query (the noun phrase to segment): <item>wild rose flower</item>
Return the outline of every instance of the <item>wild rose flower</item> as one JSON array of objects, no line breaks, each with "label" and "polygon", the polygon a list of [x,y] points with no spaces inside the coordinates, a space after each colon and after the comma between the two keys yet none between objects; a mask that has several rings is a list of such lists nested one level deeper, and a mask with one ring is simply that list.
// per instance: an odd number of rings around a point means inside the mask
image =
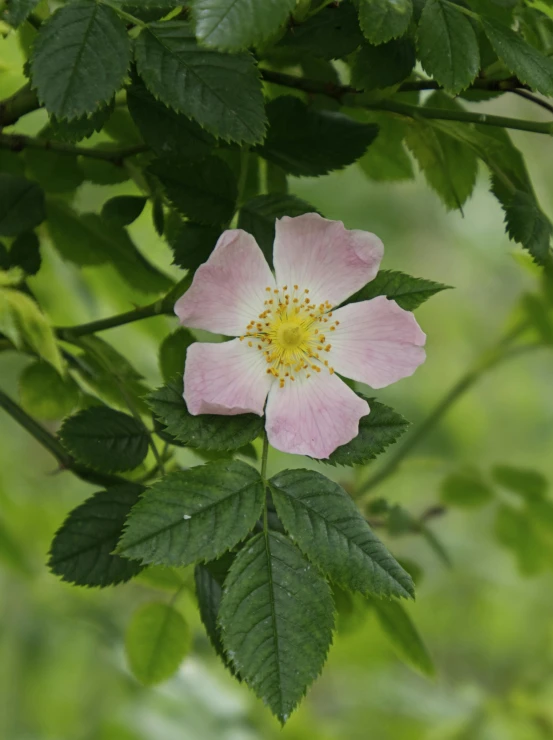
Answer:
[{"label": "wild rose flower", "polygon": [[343,222],[327,220],[314,213],[293,218],[285,217],[276,222],[273,275],[254,237],[239,229],[224,231],[207,262],[198,269],[190,288],[177,302],[174,309],[183,325],[238,338],[222,343],[195,343],[188,348],[184,378],[184,397],[190,414],[236,415],[248,412],[266,416],[266,429],[271,446],[286,452],[324,458],[358,434],[359,419],[370,412],[368,403],[353,392],[338,376],[342,375],[378,389],[412,374],[425,358],[425,336],[412,315],[384,296],[335,308],[376,276],[383,254],[383,243],[373,233],[345,229]]}]

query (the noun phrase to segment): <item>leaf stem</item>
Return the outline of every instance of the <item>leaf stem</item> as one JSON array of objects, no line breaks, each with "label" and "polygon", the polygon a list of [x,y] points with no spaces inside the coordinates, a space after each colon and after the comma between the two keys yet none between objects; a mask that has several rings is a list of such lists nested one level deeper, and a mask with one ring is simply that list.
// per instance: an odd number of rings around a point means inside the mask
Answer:
[{"label": "leaf stem", "polygon": [[60,327],[55,330],[59,339],[70,342],[78,337],[106,330],[144,319],[166,314],[168,315],[172,314],[172,305],[168,306],[165,299],[161,299],[151,304],[137,308],[127,312],[87,323],[70,327]]},{"label": "leaf stem", "polygon": [[262,453],[260,474],[264,481],[266,480],[266,476],[268,456],[269,445],[267,435],[264,430],[263,439],[263,448]]},{"label": "leaf stem", "polygon": [[119,167],[123,166],[124,160],[148,150],[147,145],[138,145],[131,147],[113,150],[84,147],[57,141],[26,136],[19,134],[6,134],[0,133],[0,147],[14,152],[19,152],[26,149],[49,151],[59,154],[71,156],[80,156],[105,161]]}]

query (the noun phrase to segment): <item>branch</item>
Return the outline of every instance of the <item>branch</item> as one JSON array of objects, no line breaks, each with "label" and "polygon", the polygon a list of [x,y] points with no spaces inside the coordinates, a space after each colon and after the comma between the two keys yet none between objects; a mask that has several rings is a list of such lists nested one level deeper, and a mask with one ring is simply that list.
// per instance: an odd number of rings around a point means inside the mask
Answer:
[{"label": "branch", "polygon": [[0,130],[4,127],[16,123],[19,118],[41,107],[36,93],[31,88],[30,82],[24,86],[12,96],[0,102]]},{"label": "branch", "polygon": [[107,162],[117,166],[122,166],[125,159],[148,150],[145,145],[138,145],[123,149],[107,150],[88,148],[51,140],[36,138],[18,134],[0,134],[0,148],[8,149],[15,152],[19,152],[25,149],[30,149],[55,152],[59,154],[73,156],[82,156]]},{"label": "branch", "polygon": [[521,89],[512,89],[511,92],[530,101],[546,110],[551,113],[553,113],[553,105],[552,105],[538,97],[525,90]]}]

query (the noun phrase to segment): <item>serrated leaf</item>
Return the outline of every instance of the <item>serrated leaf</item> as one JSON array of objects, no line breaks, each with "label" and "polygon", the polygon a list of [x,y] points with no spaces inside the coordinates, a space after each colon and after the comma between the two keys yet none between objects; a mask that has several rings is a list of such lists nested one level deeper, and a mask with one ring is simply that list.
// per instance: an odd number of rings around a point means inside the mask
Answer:
[{"label": "serrated leaf", "polygon": [[[221,559],[211,563],[196,565],[194,572],[196,592],[201,619],[211,644],[225,665],[233,674],[237,675],[224,650],[221,638],[221,630],[218,619],[223,590],[223,584],[234,557],[228,554]],[[224,567],[220,568],[222,563]]]},{"label": "serrated leaf", "polygon": [[512,198],[505,208],[505,219],[507,231],[509,238],[518,243],[528,250],[539,264],[545,264],[551,256],[551,238],[553,234],[553,226],[547,217],[540,209],[533,195],[518,190],[513,193]]},{"label": "serrated leaf", "polygon": [[362,465],[381,454],[389,445],[394,443],[409,428],[409,422],[391,408],[373,399],[367,399],[370,407],[370,413],[359,420],[359,433],[355,438],[346,444],[338,447],[329,457],[321,462],[333,465]]},{"label": "serrated leaf", "polygon": [[50,552],[49,566],[53,573],[59,576],[64,580],[77,585],[102,587],[127,581],[137,574],[143,566],[125,559],[113,553],[122,531],[125,520],[132,507],[136,503],[143,487],[133,484],[113,487],[95,494],[71,512],[55,535]]},{"label": "serrated leaf", "polygon": [[173,332],[165,337],[160,346],[159,353],[159,364],[162,376],[167,383],[176,377],[183,375],[184,371],[186,352],[189,346],[197,340],[185,327],[180,327]]},{"label": "serrated leaf", "polygon": [[405,148],[403,141],[407,132],[407,126],[404,122],[384,114],[375,114],[371,112],[370,116],[371,120],[379,125],[379,134],[358,163],[363,171],[370,179],[378,182],[383,181],[402,181],[414,178],[414,171],[412,162]]},{"label": "serrated leaf", "polygon": [[18,235],[12,243],[9,254],[9,267],[21,268],[26,275],[30,276],[34,275],[39,271],[41,264],[40,246],[38,238],[32,230]]},{"label": "serrated leaf", "polygon": [[284,216],[296,216],[317,211],[314,207],[294,195],[282,194],[269,194],[257,196],[244,204],[239,211],[238,227],[250,233],[256,240],[269,264],[272,266],[273,252],[273,244],[275,236],[275,220]]},{"label": "serrated leaf", "polygon": [[269,130],[263,145],[256,150],[260,155],[280,166],[284,171],[297,176],[315,176],[325,174],[333,170],[342,169],[362,156],[365,151],[378,134],[378,125],[360,123],[341,113],[315,110],[309,107],[299,99],[291,96],[281,96],[270,102],[267,107]]},{"label": "serrated leaf", "polygon": [[221,233],[221,228],[196,223],[189,221],[182,224],[179,230],[173,235],[167,237],[173,254],[173,263],[182,268],[194,271],[209,258]]},{"label": "serrated leaf", "polygon": [[398,305],[405,310],[412,311],[434,295],[444,290],[450,289],[450,286],[445,285],[421,278],[416,278],[399,271],[387,270],[381,270],[373,280],[347,300],[347,303],[369,300],[380,295],[384,295],[391,299],[395,300]]},{"label": "serrated leaf", "polygon": [[72,411],[79,401],[79,389],[76,383],[69,375],[62,377],[50,364],[39,360],[27,366],[20,375],[19,382],[19,394],[22,407],[31,415],[43,420],[56,420],[62,418]]},{"label": "serrated leaf", "polygon": [[190,649],[191,643],[191,634],[189,628],[182,615],[173,606],[163,603],[149,603],[142,606],[133,616],[125,637],[125,649],[130,668],[135,677],[145,686],[151,686],[170,678],[177,670]]},{"label": "serrated leaf", "polygon": [[480,70],[480,57],[477,37],[470,20],[453,4],[444,0],[428,0],[424,7],[418,27],[417,42],[420,60],[426,72],[431,76],[450,93],[456,94],[470,85]]},{"label": "serrated leaf", "polygon": [[236,180],[230,167],[219,157],[211,156],[198,163],[180,163],[168,158],[156,160],[148,170],[158,178],[171,202],[182,214],[195,221],[206,224],[225,224],[231,219],[235,209],[238,193]]},{"label": "serrated leaf", "polygon": [[90,137],[95,133],[100,131],[104,126],[112,114],[114,109],[114,101],[112,100],[108,105],[99,108],[90,116],[85,115],[70,121],[62,119],[58,119],[54,116],[51,117],[49,123],[50,134],[52,138],[66,142],[74,143]]},{"label": "serrated leaf", "polygon": [[255,414],[244,414],[233,416],[203,414],[196,416],[189,414],[182,396],[182,383],[171,381],[148,396],[148,402],[153,412],[166,427],[168,432],[189,447],[216,451],[235,450],[257,438],[263,430],[263,419]]},{"label": "serrated leaf", "polygon": [[537,501],[541,500],[546,496],[548,487],[548,481],[540,472],[535,470],[515,467],[507,465],[497,465],[492,468],[491,474],[496,483],[530,501]]},{"label": "serrated leaf", "polygon": [[409,26],[413,12],[413,4],[411,0],[359,0],[359,19],[361,28],[366,38],[373,44],[380,44],[403,35]]},{"label": "serrated leaf", "polygon": [[270,531],[256,535],[238,554],[226,580],[219,616],[224,647],[234,666],[256,694],[284,724],[312,682],[321,671],[331,642],[334,619],[334,609],[328,585],[315,568],[308,563],[290,540],[280,533]]},{"label": "serrated leaf", "polygon": [[258,471],[241,461],[220,461],[170,474],[147,490],[130,514],[117,551],[129,558],[140,560],[143,564],[186,565],[199,561],[212,560],[242,541],[252,529],[260,515],[264,500],[264,486]]},{"label": "serrated leaf", "polygon": [[14,236],[38,226],[45,219],[44,194],[39,185],[18,175],[0,172],[0,236]]},{"label": "serrated leaf", "polygon": [[37,90],[40,102],[44,104],[49,113],[63,119],[75,119],[94,112],[103,103],[107,102],[123,83],[130,62],[130,43],[124,24],[119,18],[115,11],[105,5],[88,0],[77,0],[59,9],[41,26],[35,42],[31,63],[32,81]]},{"label": "serrated leaf", "polygon": [[392,646],[400,658],[416,670],[426,676],[434,676],[435,668],[427,649],[415,625],[404,607],[396,601],[392,600],[371,599],[371,603],[376,613],[379,622],[383,630],[388,637]]},{"label": "serrated leaf", "polygon": [[38,4],[41,0],[8,0],[5,12],[5,19],[12,27],[16,28],[22,24]]},{"label": "serrated leaf", "polygon": [[119,227],[127,226],[138,218],[142,212],[147,202],[147,197],[123,195],[121,196],[116,196],[105,202],[102,208],[101,215],[104,220]]},{"label": "serrated leaf", "polygon": [[189,24],[177,21],[168,21],[161,23],[153,23],[141,32],[136,42],[135,53],[138,71],[148,89],[166,105],[193,119],[217,137],[227,140],[252,144],[258,143],[263,137],[266,124],[260,80],[252,57],[246,53],[231,55],[199,47]]},{"label": "serrated leaf", "polygon": [[131,470],[139,466],[146,456],[148,449],[148,432],[141,422],[129,415],[103,406],[96,406],[81,411],[65,420],[58,434],[65,448],[79,461],[101,471],[110,472]]},{"label": "serrated leaf", "polygon": [[489,503],[494,498],[494,491],[486,484],[478,470],[472,469],[467,469],[448,475],[442,482],[440,488],[440,498],[443,503],[447,505],[463,508],[475,508]]},{"label": "serrated leaf", "polygon": [[303,470],[286,470],[273,477],[269,482],[274,503],[279,517],[287,530],[303,552],[337,583],[351,590],[384,597],[398,596],[408,598],[414,596],[414,587],[411,577],[396,561],[372,531],[352,500],[341,486],[315,471]]},{"label": "serrated leaf", "polygon": [[553,97],[553,60],[526,42],[520,33],[516,33],[497,21],[490,18],[481,18],[482,25],[486,35],[499,58],[511,72],[524,83],[546,96]]},{"label": "serrated leaf", "polygon": [[271,36],[284,24],[296,6],[296,0],[195,0],[193,8],[197,38],[204,46],[233,51],[246,49],[250,46],[258,44]]},{"label": "serrated leaf", "polygon": [[352,71],[352,85],[359,89],[370,90],[389,87],[400,83],[410,75],[416,63],[415,45],[410,38],[393,39],[378,46],[364,43],[355,56]]}]

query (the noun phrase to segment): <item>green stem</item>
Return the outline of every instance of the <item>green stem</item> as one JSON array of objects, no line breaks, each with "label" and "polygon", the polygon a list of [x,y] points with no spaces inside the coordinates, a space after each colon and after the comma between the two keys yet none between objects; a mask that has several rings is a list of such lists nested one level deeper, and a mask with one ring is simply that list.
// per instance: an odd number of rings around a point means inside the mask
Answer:
[{"label": "green stem", "polygon": [[126,20],[130,23],[141,28],[147,27],[147,24],[138,18],[128,13],[121,8],[121,6],[114,3],[112,3],[107,0],[100,0],[102,4],[107,6],[114,10],[120,17]]},{"label": "green stem", "polygon": [[17,152],[27,149],[46,151],[51,151],[59,154],[71,156],[80,156],[105,161],[116,166],[123,166],[124,160],[137,154],[147,151],[147,146],[139,145],[122,149],[113,150],[89,148],[51,140],[31,137],[18,134],[0,134],[0,148],[6,149]]},{"label": "green stem", "polygon": [[14,124],[21,117],[39,108],[40,106],[36,92],[31,89],[30,83],[28,83],[10,97],[0,102],[0,128]]},{"label": "green stem", "polygon": [[[261,462],[260,474],[263,480],[265,487],[267,483],[266,478],[269,446],[267,434],[264,430],[263,437],[263,446]],[[263,530],[266,537],[268,532],[268,510],[267,495],[265,495],[265,499],[263,515]]]},{"label": "green stem", "polygon": [[60,327],[56,329],[56,333],[59,339],[70,342],[78,337],[106,330],[144,319],[172,313],[172,306],[168,306],[164,298],[148,305],[134,309],[130,311],[110,317],[71,327]]}]

